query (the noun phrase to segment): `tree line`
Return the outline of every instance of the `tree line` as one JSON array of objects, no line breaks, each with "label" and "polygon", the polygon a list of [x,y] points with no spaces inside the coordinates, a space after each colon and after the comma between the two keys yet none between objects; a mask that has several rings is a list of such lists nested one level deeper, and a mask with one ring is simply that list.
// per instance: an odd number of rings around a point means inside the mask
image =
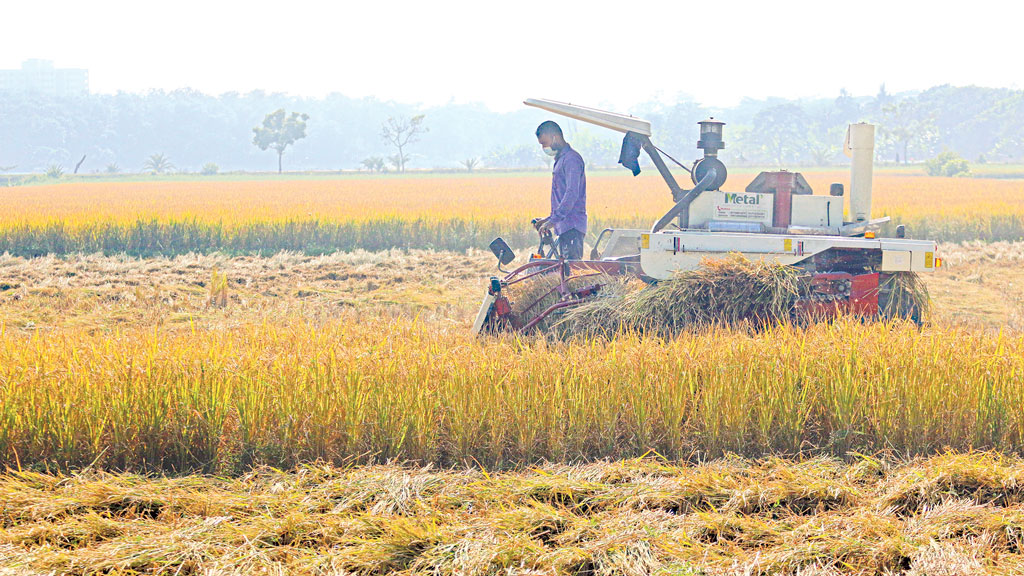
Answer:
[{"label": "tree line", "polygon": [[[215,172],[219,170],[325,170],[358,169],[378,171],[412,169],[541,168],[551,163],[537,148],[533,128],[552,115],[526,106],[510,112],[495,112],[480,104],[415,105],[333,94],[321,99],[259,92],[210,95],[187,89],[59,99],[0,95],[0,172],[17,173],[54,170],[83,173],[160,171]],[[641,103],[625,111],[652,121],[656,143],[671,154],[685,161],[696,157],[697,122],[711,115],[727,123],[723,156],[729,163],[789,166],[841,164],[844,129],[849,122],[868,121],[878,125],[877,158],[889,163],[924,162],[946,151],[973,161],[1014,162],[1024,161],[1024,90],[945,86],[919,92],[891,94],[882,86],[874,96],[853,96],[844,90],[832,98],[746,100],[725,109],[706,106],[686,98]],[[618,158],[620,134],[558,117],[569,142],[582,153],[590,166],[614,166]],[[302,123],[302,132],[285,133]]]}]

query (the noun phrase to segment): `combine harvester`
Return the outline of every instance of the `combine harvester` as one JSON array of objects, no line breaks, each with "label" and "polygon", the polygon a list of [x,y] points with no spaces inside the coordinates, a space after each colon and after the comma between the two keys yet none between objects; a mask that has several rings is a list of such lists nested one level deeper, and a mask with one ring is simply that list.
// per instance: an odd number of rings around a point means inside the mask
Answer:
[{"label": "combine harvester", "polygon": [[[625,133],[620,163],[638,173],[639,150],[646,152],[670,189],[674,204],[649,230],[607,229],[600,233],[588,260],[574,261],[559,258],[549,233],[541,235],[540,252],[502,278],[492,277],[473,328],[475,333],[507,331],[528,332],[573,308],[599,297],[609,282],[636,277],[650,284],[701,268],[704,263],[738,254],[748,259],[798,268],[802,286],[792,311],[793,315],[827,316],[845,313],[877,318],[886,311],[897,276],[933,271],[941,265],[935,242],[906,239],[904,226],[895,226],[895,238],[877,237],[889,217],[871,219],[872,174],[874,150],[874,125],[862,123],[849,125],[844,150],[852,158],[848,220],[844,220],[844,185],[833,182],[827,195],[815,195],[800,172],[762,172],[742,191],[724,191],[728,173],[717,152],[725,147],[722,122],[711,119],[699,122],[700,136],[697,146],[704,154],[689,168],[671,159],[690,174],[692,189],[681,188],[662,157],[663,152],[651,142],[651,123],[638,118],[549,100],[529,99],[523,103],[573,119]],[[490,245],[501,266],[510,264],[516,255],[500,237]],[[913,306],[895,312],[920,323],[919,307]],[[522,289],[544,279],[542,291]]]}]

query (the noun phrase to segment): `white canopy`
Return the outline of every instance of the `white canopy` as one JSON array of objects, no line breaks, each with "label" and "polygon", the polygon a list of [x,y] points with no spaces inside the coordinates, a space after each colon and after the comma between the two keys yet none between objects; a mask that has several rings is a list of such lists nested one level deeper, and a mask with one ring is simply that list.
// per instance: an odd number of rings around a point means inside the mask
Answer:
[{"label": "white canopy", "polygon": [[646,136],[651,136],[651,126],[650,122],[631,116],[550,100],[529,98],[524,101],[524,104],[546,110],[550,112],[621,132],[632,132]]}]

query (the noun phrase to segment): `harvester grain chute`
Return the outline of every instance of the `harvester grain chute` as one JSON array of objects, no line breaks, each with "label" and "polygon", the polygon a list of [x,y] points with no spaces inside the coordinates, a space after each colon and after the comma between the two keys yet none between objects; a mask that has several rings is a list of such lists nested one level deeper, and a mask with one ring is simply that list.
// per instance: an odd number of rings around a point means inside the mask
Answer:
[{"label": "harvester grain chute", "polygon": [[[844,185],[832,183],[828,195],[814,193],[801,173],[785,171],[761,172],[741,192],[723,189],[729,175],[717,152],[725,148],[723,123],[712,118],[699,123],[699,147],[704,155],[688,167],[674,160],[653,144],[650,123],[639,118],[550,100],[528,99],[524,104],[624,133],[620,162],[636,175],[640,172],[638,160],[641,150],[647,154],[671,191],[672,207],[647,230],[605,229],[598,235],[588,260],[567,260],[558,256],[551,238],[542,233],[538,253],[503,277],[492,277],[472,330],[477,333],[508,331],[528,332],[551,324],[555,320],[604,296],[612,286],[634,279],[652,285],[690,275],[691,279],[710,267],[707,263],[735,260],[785,267],[800,279],[790,307],[793,317],[826,316],[847,313],[864,317],[903,316],[919,322],[924,303],[920,299],[906,304],[897,289],[920,287],[916,274],[932,272],[941,265],[934,241],[906,239],[904,226],[895,226],[895,238],[880,237],[889,217],[871,218],[872,171],[874,151],[874,125],[863,123],[849,125],[843,150],[852,158],[848,218],[844,219]],[[501,266],[513,262],[512,249],[500,237],[490,244]],[[665,162],[663,154],[689,173],[692,189],[682,188]]]}]

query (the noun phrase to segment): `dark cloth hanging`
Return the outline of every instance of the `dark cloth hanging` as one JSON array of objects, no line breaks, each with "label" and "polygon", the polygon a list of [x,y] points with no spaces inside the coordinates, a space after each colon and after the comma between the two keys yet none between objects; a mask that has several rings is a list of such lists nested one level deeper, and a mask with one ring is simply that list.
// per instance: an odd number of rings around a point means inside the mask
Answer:
[{"label": "dark cloth hanging", "polygon": [[642,136],[633,132],[627,132],[623,140],[620,156],[618,162],[627,168],[631,170],[634,176],[639,175],[641,171],[638,160],[642,145]]}]

